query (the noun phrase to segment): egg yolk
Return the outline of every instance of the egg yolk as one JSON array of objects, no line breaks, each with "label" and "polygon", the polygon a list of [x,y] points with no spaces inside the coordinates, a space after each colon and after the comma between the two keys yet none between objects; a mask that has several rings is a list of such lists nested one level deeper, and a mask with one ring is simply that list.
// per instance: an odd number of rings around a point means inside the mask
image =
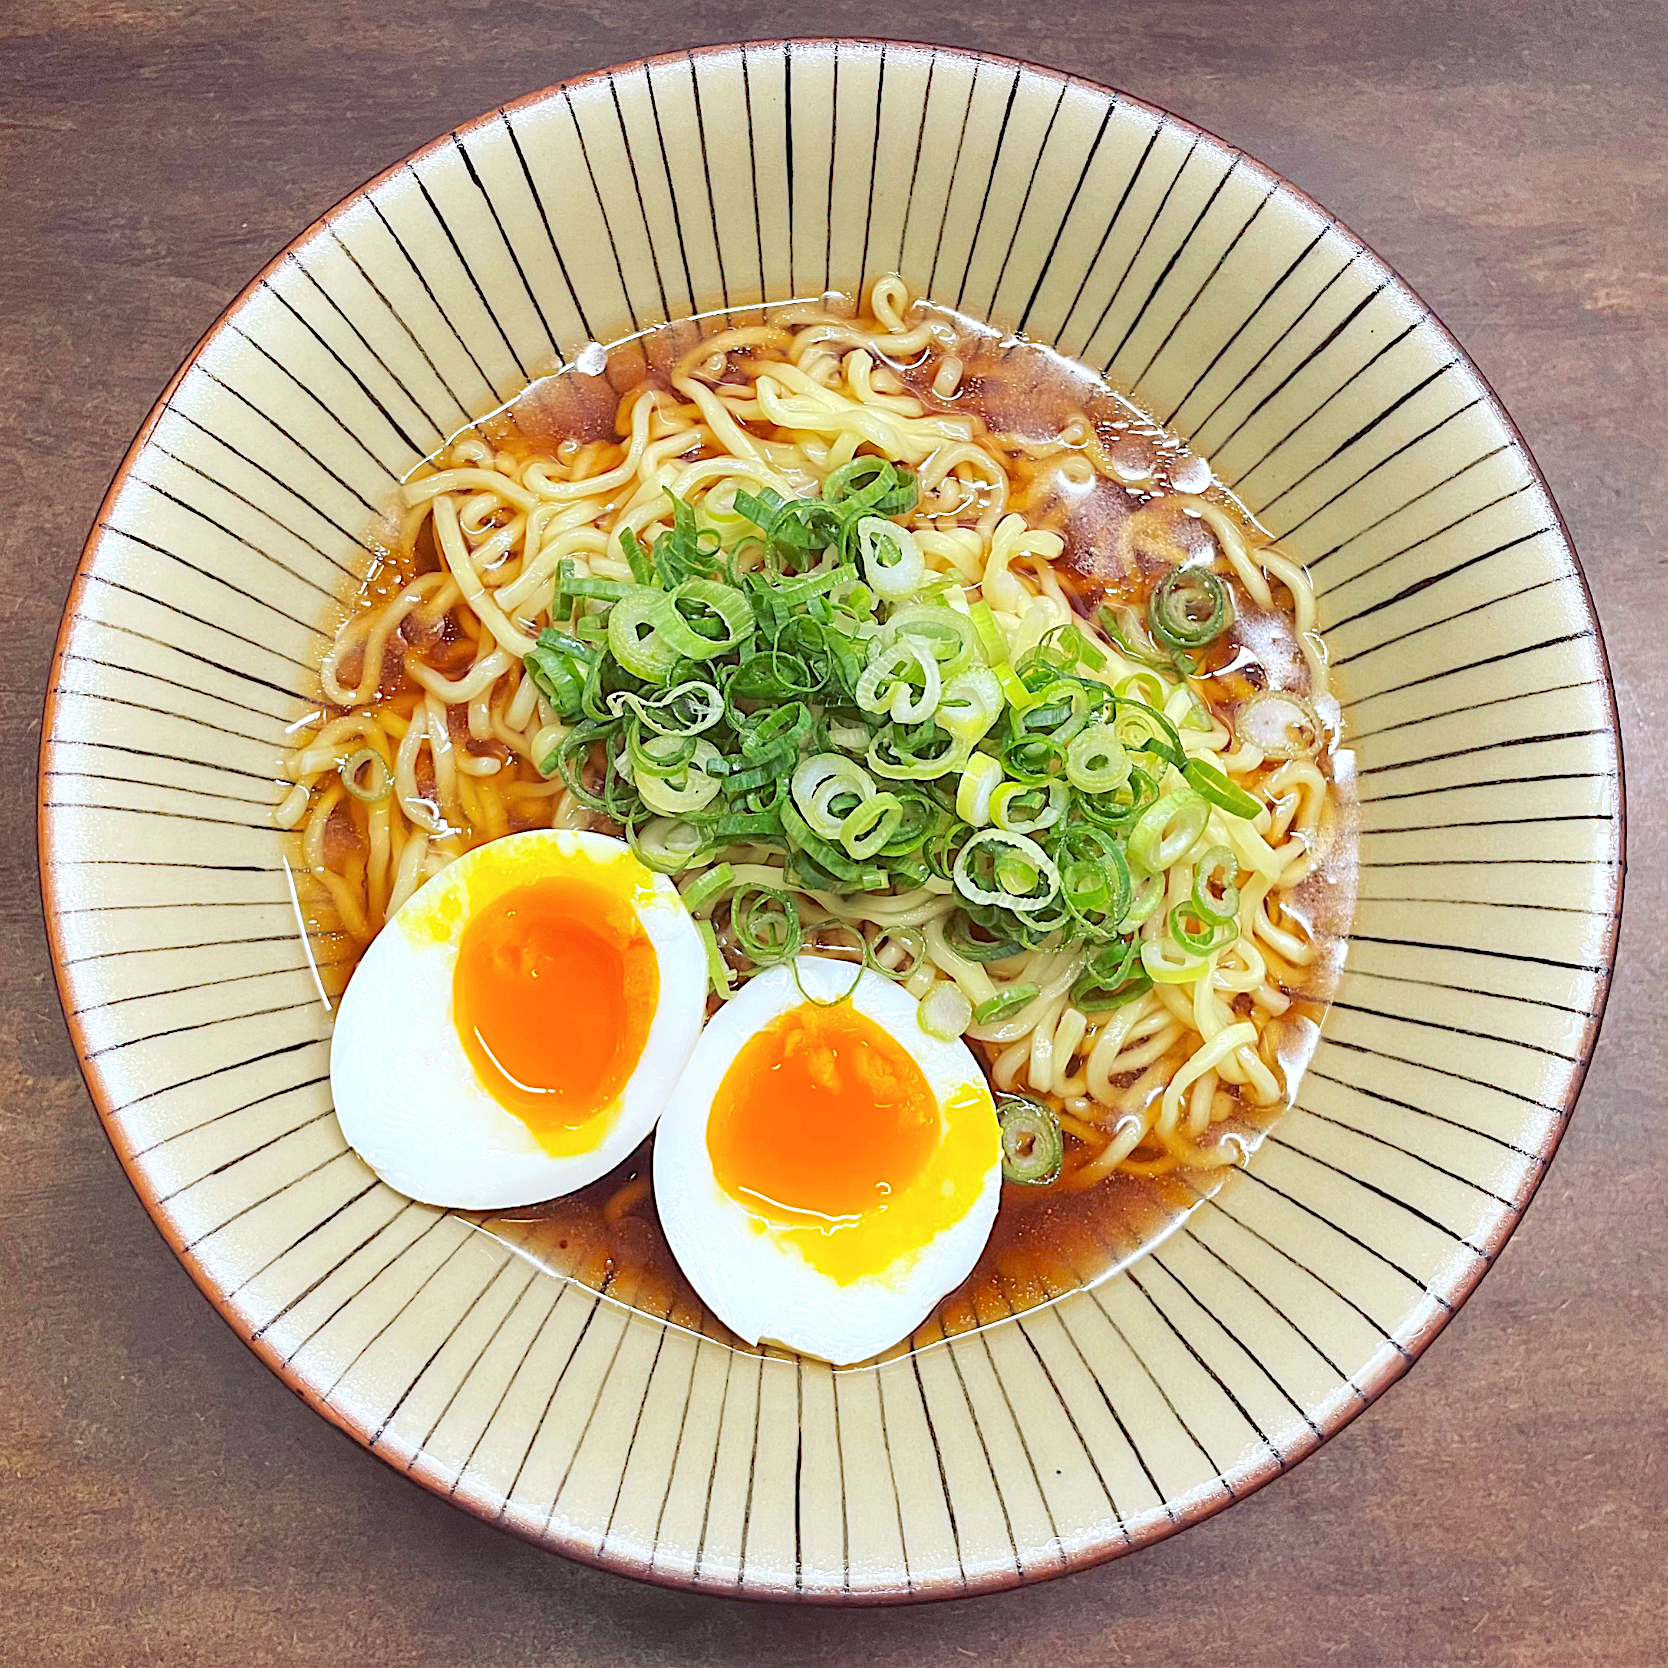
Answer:
[{"label": "egg yolk", "polygon": [[460,936],[453,982],[454,1019],[463,1047],[483,1087],[552,1151],[570,1151],[592,1143],[574,1138],[593,1118],[612,1109],[643,1051],[659,994],[657,957],[628,896],[574,878],[549,877],[509,890],[475,912]]},{"label": "egg yolk", "polygon": [[706,1139],[715,1177],[730,1195],[776,1220],[833,1228],[875,1211],[916,1178],[932,1158],[941,1133],[938,1104],[918,1063],[886,1030],[845,1001],[828,1007],[807,1004],[789,1011],[749,1039],[736,1055],[714,1097]]}]

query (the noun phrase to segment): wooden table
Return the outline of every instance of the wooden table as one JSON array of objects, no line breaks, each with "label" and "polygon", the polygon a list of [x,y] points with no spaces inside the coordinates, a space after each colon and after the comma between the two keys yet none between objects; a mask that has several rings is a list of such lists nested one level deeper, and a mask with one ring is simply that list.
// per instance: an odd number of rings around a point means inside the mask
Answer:
[{"label": "wooden table", "polygon": [[[0,1659],[7,1663],[306,1663],[1660,1663],[1665,1659],[1664,1380],[1664,835],[1663,117],[1660,8],[1643,0],[1175,0],[1169,5],[927,0],[903,14],[839,1],[671,7],[619,0],[569,7],[473,0],[418,7],[387,1],[10,0],[0,11],[0,414],[0,698],[4,888],[0,897]],[[582,69],[677,46],[779,33],[885,32],[1025,55],[1122,86],[1201,122],[1291,176],[1403,271],[1472,352],[1537,450],[1587,563],[1618,679],[1633,791],[1629,919],[1604,1037],[1570,1134],[1525,1224],[1482,1289],[1410,1378],[1295,1473],[1205,1526],[1116,1565],[1000,1598],[884,1614],[759,1608],[656,1591],[532,1551],[399,1480],[309,1413],[237,1343],[155,1235],[106,1144],[78,1074],[49,973],[33,873],[36,733],[53,632],[80,545],[123,448],[177,361],[268,255],[364,177],[473,113]]]}]

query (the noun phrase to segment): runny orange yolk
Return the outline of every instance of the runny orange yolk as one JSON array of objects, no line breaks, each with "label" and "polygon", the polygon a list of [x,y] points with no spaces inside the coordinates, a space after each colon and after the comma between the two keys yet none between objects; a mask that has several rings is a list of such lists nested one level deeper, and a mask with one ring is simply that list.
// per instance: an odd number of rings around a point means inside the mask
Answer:
[{"label": "runny orange yolk", "polygon": [[706,1139],[715,1177],[731,1196],[777,1220],[827,1227],[855,1220],[883,1205],[916,1178],[932,1158],[941,1129],[937,1102],[919,1065],[893,1037],[846,1001],[829,1007],[807,1004],[789,1011],[749,1039],[736,1056],[714,1096]]},{"label": "runny orange yolk", "polygon": [[579,879],[550,877],[506,891],[473,915],[461,933],[453,981],[454,1020],[466,1053],[482,1085],[505,1109],[522,1120],[542,1144],[556,1151],[574,1150],[574,1133],[613,1106],[642,1053],[658,998],[658,964],[629,897]]}]

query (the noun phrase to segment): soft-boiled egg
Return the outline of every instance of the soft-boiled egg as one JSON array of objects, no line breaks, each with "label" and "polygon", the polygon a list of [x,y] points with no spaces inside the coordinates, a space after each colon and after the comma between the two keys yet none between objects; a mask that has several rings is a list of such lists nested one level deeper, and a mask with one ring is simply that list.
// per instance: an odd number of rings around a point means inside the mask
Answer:
[{"label": "soft-boiled egg", "polygon": [[489,1209],[547,1200],[585,1186],[621,1162],[653,1128],[691,1051],[703,1019],[707,972],[701,938],[671,881],[648,870],[622,841],[583,832],[540,829],[490,841],[459,858],[414,894],[367,949],[341,1001],[331,1052],[331,1089],[344,1136],[385,1182],[414,1199],[442,1206]]},{"label": "soft-boiled egg", "polygon": [[654,1189],[660,1220],[678,1264],[706,1303],[733,1331],[751,1343],[768,1341],[839,1364],[867,1360],[907,1336],[973,1268],[997,1214],[1001,1177],[1000,1134],[989,1087],[965,1043],[933,1037],[920,1027],[917,1001],[882,975],[826,959],[803,957],[753,978],[707,1025],[660,1123],[654,1150]]}]

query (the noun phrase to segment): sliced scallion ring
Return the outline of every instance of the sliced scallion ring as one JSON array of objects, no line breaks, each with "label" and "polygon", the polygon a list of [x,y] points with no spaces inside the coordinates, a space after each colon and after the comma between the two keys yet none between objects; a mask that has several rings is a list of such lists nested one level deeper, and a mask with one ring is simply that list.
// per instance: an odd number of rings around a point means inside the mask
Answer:
[{"label": "sliced scallion ring", "polygon": [[1012,833],[1027,834],[1039,832],[1058,823],[1066,810],[1069,794],[1065,784],[1056,779],[1042,784],[1028,784],[1004,781],[991,794],[989,803],[990,819],[996,828]]},{"label": "sliced scallion ring", "polygon": [[1186,764],[1186,757],[1176,728],[1157,708],[1140,701],[1119,696],[1115,715],[1112,721],[1118,738],[1127,751],[1144,751],[1158,755],[1180,769]]},{"label": "sliced scallion ring", "polygon": [[1063,1164],[1064,1142],[1058,1114],[1044,1104],[1026,1097],[1006,1095],[997,1103],[997,1113],[1001,1134],[1002,1169],[1004,1180],[1023,1186],[1047,1186],[1058,1178]]},{"label": "sliced scallion ring", "polygon": [[645,727],[660,733],[672,735],[698,734],[711,728],[722,720],[726,711],[723,695],[712,683],[692,679],[651,698],[628,691],[618,691],[607,698],[608,709],[618,716],[630,710]]},{"label": "sliced scallion ring", "polygon": [[973,1005],[954,982],[940,979],[918,1005],[918,1021],[923,1031],[942,1040],[950,1040],[961,1036],[972,1021]]},{"label": "sliced scallion ring", "polygon": [[942,690],[942,676],[930,645],[913,638],[901,638],[884,645],[877,638],[869,663],[856,686],[856,703],[865,711],[890,717],[894,722],[913,725],[931,717],[938,707]]},{"label": "sliced scallion ring", "polygon": [[687,659],[702,660],[719,657],[737,648],[754,629],[754,614],[748,599],[739,589],[718,581],[693,578],[684,581],[664,596],[664,605],[657,619],[660,633],[675,654]]},{"label": "sliced scallion ring", "polygon": [[1200,794],[1185,790],[1177,790],[1164,796],[1138,819],[1129,835],[1128,854],[1132,865],[1150,874],[1159,875],[1187,857],[1203,837],[1209,818],[1209,804]]},{"label": "sliced scallion ring", "polygon": [[948,918],[945,928],[946,941],[954,952],[965,960],[980,963],[1002,960],[1019,953],[1024,946],[1015,939],[1006,937],[975,937],[971,930],[973,924],[964,911],[959,909]]},{"label": "sliced scallion ring", "polygon": [[938,779],[962,768],[971,749],[931,723],[906,728],[890,722],[874,735],[866,752],[867,765],[876,775],[899,781],[925,781]]},{"label": "sliced scallion ring", "polygon": [[1285,690],[1265,690],[1246,703],[1235,716],[1234,727],[1238,739],[1257,748],[1268,758],[1286,760],[1318,754],[1325,738],[1324,729],[1313,707],[1304,697]]},{"label": "sliced scallion ring", "polygon": [[1137,701],[1161,711],[1169,693],[1166,686],[1153,670],[1142,670],[1129,675],[1116,685],[1116,694],[1122,698]]},{"label": "sliced scallion ring", "polygon": [[976,1024],[983,1025],[1004,1019],[1021,1010],[1039,995],[1039,987],[1033,983],[1021,983],[1007,988],[978,1004],[973,1008],[973,1019]]},{"label": "sliced scallion ring", "polygon": [[843,754],[821,753],[802,760],[794,771],[791,780],[791,791],[801,814],[814,832],[826,840],[838,839],[849,816],[864,802],[874,797],[876,788],[872,778],[853,760]]},{"label": "sliced scallion ring", "polygon": [[704,737],[692,738],[652,735],[631,749],[634,763],[645,757],[669,762],[671,757],[688,747],[688,755],[662,774],[638,767],[634,782],[645,806],[662,816],[683,817],[706,808],[718,795],[722,784],[720,775],[713,767],[724,762],[716,746]]},{"label": "sliced scallion ring", "polygon": [[775,966],[796,956],[803,942],[803,931],[795,901],[786,891],[750,884],[738,890],[732,897],[730,915],[731,929],[738,948],[758,967]]},{"label": "sliced scallion ring", "polygon": [[963,768],[956,792],[956,813],[961,820],[976,827],[983,827],[991,821],[991,802],[994,791],[1004,780],[1001,762],[985,752],[975,752]]},{"label": "sliced scallion ring", "polygon": [[[885,929],[879,934],[872,946],[871,962],[875,970],[884,976],[897,982],[905,982],[914,976],[925,963],[929,952],[925,933],[917,927],[894,927]],[[907,958],[897,967],[889,966],[881,957],[882,951],[893,944],[902,948]]]},{"label": "sliced scallion ring", "polygon": [[969,617],[947,606],[923,604],[898,608],[890,615],[880,633],[882,642],[890,643],[901,637],[914,638],[930,646],[944,678],[950,679],[969,665],[978,651],[977,637]]},{"label": "sliced scallion ring", "polygon": [[1170,937],[1184,950],[1195,956],[1207,956],[1215,950],[1223,947],[1238,934],[1231,922],[1205,920],[1191,901],[1186,901],[1172,908],[1168,920]]},{"label": "sliced scallion ring", "polygon": [[607,619],[607,647],[621,667],[633,675],[650,683],[664,683],[677,663],[678,652],[662,631],[666,602],[666,594],[651,587],[634,587],[612,604]]},{"label": "sliced scallion ring", "polygon": [[1213,804],[1232,815],[1247,819],[1253,818],[1263,809],[1259,802],[1238,787],[1218,768],[1201,759],[1194,758],[1187,761],[1183,774],[1191,786]]},{"label": "sliced scallion ring", "polygon": [[978,742],[989,732],[1003,711],[1005,700],[999,678],[987,667],[970,667],[950,678],[945,685],[934,718],[938,725],[961,742]]},{"label": "sliced scallion ring", "polygon": [[991,828],[979,831],[964,843],[954,865],[952,878],[958,891],[973,904],[1003,908],[1022,915],[1042,910],[1058,895],[1061,883],[1057,867],[1041,846],[1027,836]]},{"label": "sliced scallion ring", "polygon": [[367,746],[357,750],[340,762],[339,773],[343,786],[352,797],[366,804],[379,804],[388,799],[392,790],[392,776],[387,762],[377,750]]},{"label": "sliced scallion ring", "polygon": [[1086,1014],[1098,1014],[1112,1011],[1142,995],[1151,988],[1152,981],[1141,965],[1138,940],[1129,937],[1101,947],[1087,958],[1083,972],[1072,986],[1070,998],[1073,1005]]},{"label": "sliced scallion ring", "polygon": [[1134,886],[1128,903],[1119,922],[1120,927],[1130,930],[1137,928],[1152,916],[1164,899],[1166,892],[1166,876],[1162,873],[1144,875]]},{"label": "sliced scallion ring", "polygon": [[648,867],[657,872],[675,875],[710,859],[714,850],[709,830],[683,819],[666,816],[654,816],[639,828],[632,822],[626,823],[626,838],[636,856]]},{"label": "sliced scallion ring", "polygon": [[1097,722],[1081,730],[1070,740],[1066,752],[1066,773],[1072,784],[1086,794],[1100,794],[1110,792],[1122,786],[1130,777],[1131,763],[1113,725]]},{"label": "sliced scallion ring", "polygon": [[848,855],[859,860],[875,856],[888,843],[903,817],[903,806],[897,795],[889,792],[875,792],[849,811],[840,825],[838,836]]},{"label": "sliced scallion ring", "polygon": [[920,590],[925,570],[925,559],[918,540],[912,532],[880,516],[870,515],[856,522],[856,540],[866,580],[876,593],[894,602],[916,595]]},{"label": "sliced scallion ring", "polygon": [[1205,567],[1193,566],[1171,570],[1154,590],[1148,604],[1148,626],[1154,641],[1175,652],[1203,648],[1221,636],[1233,622],[1233,606],[1225,583],[1214,573]]},{"label": "sliced scallion ring", "polygon": [[1194,911],[1201,920],[1215,925],[1230,922],[1237,919],[1240,899],[1237,878],[1239,863],[1235,854],[1227,846],[1217,846],[1208,851],[1197,861],[1192,889],[1192,904]]}]

